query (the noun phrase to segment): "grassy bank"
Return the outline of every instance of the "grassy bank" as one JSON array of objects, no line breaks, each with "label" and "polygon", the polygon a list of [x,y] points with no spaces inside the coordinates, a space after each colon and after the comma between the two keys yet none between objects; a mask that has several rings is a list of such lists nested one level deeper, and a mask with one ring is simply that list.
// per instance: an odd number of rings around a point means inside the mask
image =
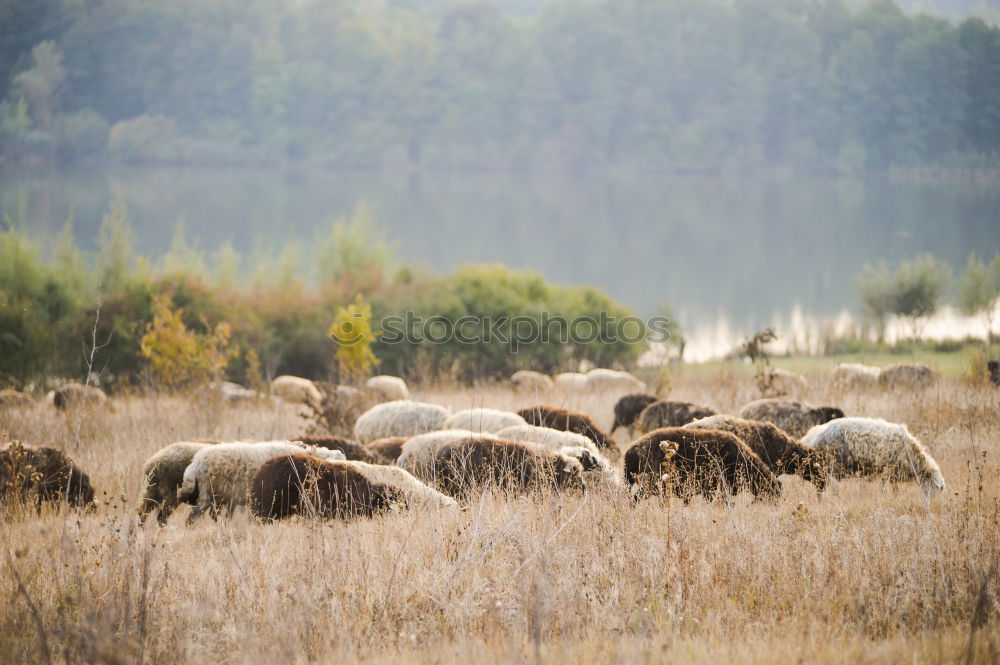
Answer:
[{"label": "grassy bank", "polygon": [[[13,438],[63,447],[90,473],[103,503],[96,513],[0,510],[4,573],[0,577],[0,663],[51,662],[212,662],[641,663],[645,662],[996,663],[1000,633],[995,575],[1000,558],[1000,455],[1000,395],[993,389],[977,389],[950,378],[921,393],[836,393],[812,373],[807,401],[839,404],[848,414],[878,416],[907,423],[939,462],[950,489],[930,501],[914,485],[853,480],[836,483],[821,496],[797,478],[785,478],[785,493],[776,504],[754,503],[742,495],[731,504],[652,499],[635,506],[620,492],[602,489],[589,493],[515,498],[490,494],[475,496],[462,511],[407,512],[351,523],[297,520],[275,525],[257,524],[242,515],[185,528],[183,511],[164,528],[137,526],[133,511],[142,460],[163,445],[184,438],[284,437],[298,435],[306,424],[289,405],[225,405],[156,396],[116,399],[112,408],[64,415],[43,406],[0,414],[0,429]],[[757,394],[738,363],[677,373],[671,396],[709,403],[729,413]],[[449,385],[416,391],[415,397],[459,408],[480,405],[514,409],[536,401],[499,385],[470,389]],[[613,402],[600,397],[553,399],[588,412],[607,428]]]},{"label": "grassy bank", "polygon": [[[806,355],[778,356],[770,359],[771,366],[797,372],[813,378],[818,382],[829,376],[838,363],[859,363],[873,366],[882,367],[897,363],[916,363],[925,364],[935,369],[944,377],[959,379],[968,377],[970,365],[981,351],[976,345],[967,345],[955,350],[939,351],[928,348],[904,352],[882,351],[873,351],[845,354],[814,356]],[[752,364],[741,359],[720,359],[706,362],[670,366],[669,373],[678,375],[695,374],[714,374],[720,372],[728,372],[743,376],[752,376],[755,370]]]}]

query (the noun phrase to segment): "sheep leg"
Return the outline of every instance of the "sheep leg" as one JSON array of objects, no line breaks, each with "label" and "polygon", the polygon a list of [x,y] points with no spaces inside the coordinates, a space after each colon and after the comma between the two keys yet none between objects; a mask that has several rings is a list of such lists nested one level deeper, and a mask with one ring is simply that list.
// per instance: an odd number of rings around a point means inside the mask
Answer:
[{"label": "sheep leg", "polygon": [[169,502],[163,502],[160,507],[157,517],[158,523],[162,526],[166,525],[167,520],[172,515],[177,505]]},{"label": "sheep leg", "polygon": [[200,502],[196,505],[195,505],[189,514],[186,521],[186,525],[189,526],[197,519],[207,510],[211,511],[211,506],[206,506]]}]

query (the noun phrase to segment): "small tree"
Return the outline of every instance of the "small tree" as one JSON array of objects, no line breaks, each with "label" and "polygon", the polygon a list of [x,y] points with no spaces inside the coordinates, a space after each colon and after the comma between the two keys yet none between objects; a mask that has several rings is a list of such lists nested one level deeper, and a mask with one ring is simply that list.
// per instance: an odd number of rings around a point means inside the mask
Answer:
[{"label": "small tree", "polygon": [[684,353],[686,345],[686,340],[682,326],[677,320],[672,309],[669,305],[662,305],[660,308],[660,315],[667,320],[662,329],[666,337],[664,344],[668,347],[673,347],[677,349],[679,361],[683,362]]},{"label": "small tree", "polygon": [[350,289],[346,293],[369,290],[382,283],[386,267],[392,258],[393,250],[381,232],[376,228],[372,208],[363,201],[354,211],[349,220],[341,218],[333,221],[328,228],[316,234],[314,251],[319,283],[328,288]]},{"label": "small tree", "polygon": [[177,387],[185,384],[217,378],[226,367],[232,355],[226,350],[231,330],[227,323],[219,323],[211,333],[199,334],[188,329],[183,322],[181,309],[172,309],[169,295],[153,296],[152,311],[154,320],[148,324],[140,343],[140,354],[150,361],[153,372],[162,383],[169,387]]},{"label": "small tree", "polygon": [[102,219],[98,235],[97,273],[101,288],[105,291],[110,291],[123,284],[130,276],[130,260],[133,250],[133,233],[129,223],[129,215],[126,205],[120,198],[111,203],[109,210]]},{"label": "small tree", "polygon": [[63,56],[53,40],[39,42],[31,51],[33,66],[17,75],[13,80],[16,96],[27,99],[29,109],[38,127],[45,129],[51,128],[65,76],[65,70],[62,63]]},{"label": "small tree", "polygon": [[878,342],[883,342],[885,338],[887,320],[892,310],[892,276],[888,267],[884,262],[876,265],[865,265],[854,282],[861,298],[864,314],[868,318],[875,324]]},{"label": "small tree", "polygon": [[982,314],[985,320],[987,331],[987,343],[991,343],[993,336],[993,319],[998,300],[1000,300],[1000,253],[997,254],[989,265],[982,263],[974,253],[969,256],[965,272],[962,278],[959,289],[959,303],[963,312],[971,316]]},{"label": "small tree", "polygon": [[892,313],[910,318],[914,339],[919,340],[922,320],[936,312],[951,281],[951,271],[948,265],[936,259],[931,254],[925,254],[908,261],[901,262],[892,280]]},{"label": "small tree", "polygon": [[372,313],[371,306],[358,294],[351,305],[338,308],[334,320],[327,333],[337,344],[336,356],[341,383],[354,383],[365,377],[379,361],[370,347],[382,332],[372,330],[371,325]]}]

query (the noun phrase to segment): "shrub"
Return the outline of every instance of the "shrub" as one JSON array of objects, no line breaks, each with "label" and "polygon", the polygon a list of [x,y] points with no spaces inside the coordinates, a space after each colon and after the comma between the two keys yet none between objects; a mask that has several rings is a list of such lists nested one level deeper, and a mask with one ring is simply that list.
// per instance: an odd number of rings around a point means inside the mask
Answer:
[{"label": "shrub", "polygon": [[[430,376],[449,375],[464,381],[496,379],[526,367],[548,372],[579,366],[584,361],[600,366],[631,363],[643,349],[642,343],[624,341],[613,335],[615,324],[632,313],[592,287],[559,287],[548,284],[540,274],[526,270],[511,270],[501,265],[464,265],[451,276],[415,281],[397,286],[386,298],[374,304],[385,331],[374,348],[382,363],[396,373],[412,374],[415,357],[420,359],[422,373]],[[569,328],[576,321],[578,333],[593,331],[593,341],[574,344]]]},{"label": "shrub", "polygon": [[60,340],[65,337],[67,322],[72,319],[75,303],[63,284],[56,277],[55,272],[39,260],[37,247],[7,219],[0,228],[0,377],[7,383],[22,384],[40,372],[66,371],[67,367],[64,357],[54,353]]},{"label": "shrub", "polygon": [[372,309],[359,294],[351,305],[338,308],[334,321],[327,332],[337,345],[336,358],[338,363],[339,377],[342,383],[357,383],[369,373],[379,362],[371,348],[380,332],[371,329]]},{"label": "shrub", "polygon": [[153,321],[146,326],[146,332],[141,339],[140,348],[142,356],[150,361],[151,369],[163,384],[169,387],[176,387],[219,377],[232,356],[226,349],[231,331],[229,324],[219,323],[211,334],[199,334],[191,331],[185,326],[181,316],[182,312],[171,308],[169,295],[156,295],[152,301]]}]

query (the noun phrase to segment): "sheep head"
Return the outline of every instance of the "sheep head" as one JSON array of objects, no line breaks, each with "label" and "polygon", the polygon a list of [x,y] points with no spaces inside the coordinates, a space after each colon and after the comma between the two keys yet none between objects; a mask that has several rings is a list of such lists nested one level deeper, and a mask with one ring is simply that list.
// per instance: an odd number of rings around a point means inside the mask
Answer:
[{"label": "sheep head", "polygon": [[583,478],[584,468],[580,460],[566,453],[559,453],[556,465],[556,475],[555,482],[558,487],[566,487],[582,489],[584,487]]}]

